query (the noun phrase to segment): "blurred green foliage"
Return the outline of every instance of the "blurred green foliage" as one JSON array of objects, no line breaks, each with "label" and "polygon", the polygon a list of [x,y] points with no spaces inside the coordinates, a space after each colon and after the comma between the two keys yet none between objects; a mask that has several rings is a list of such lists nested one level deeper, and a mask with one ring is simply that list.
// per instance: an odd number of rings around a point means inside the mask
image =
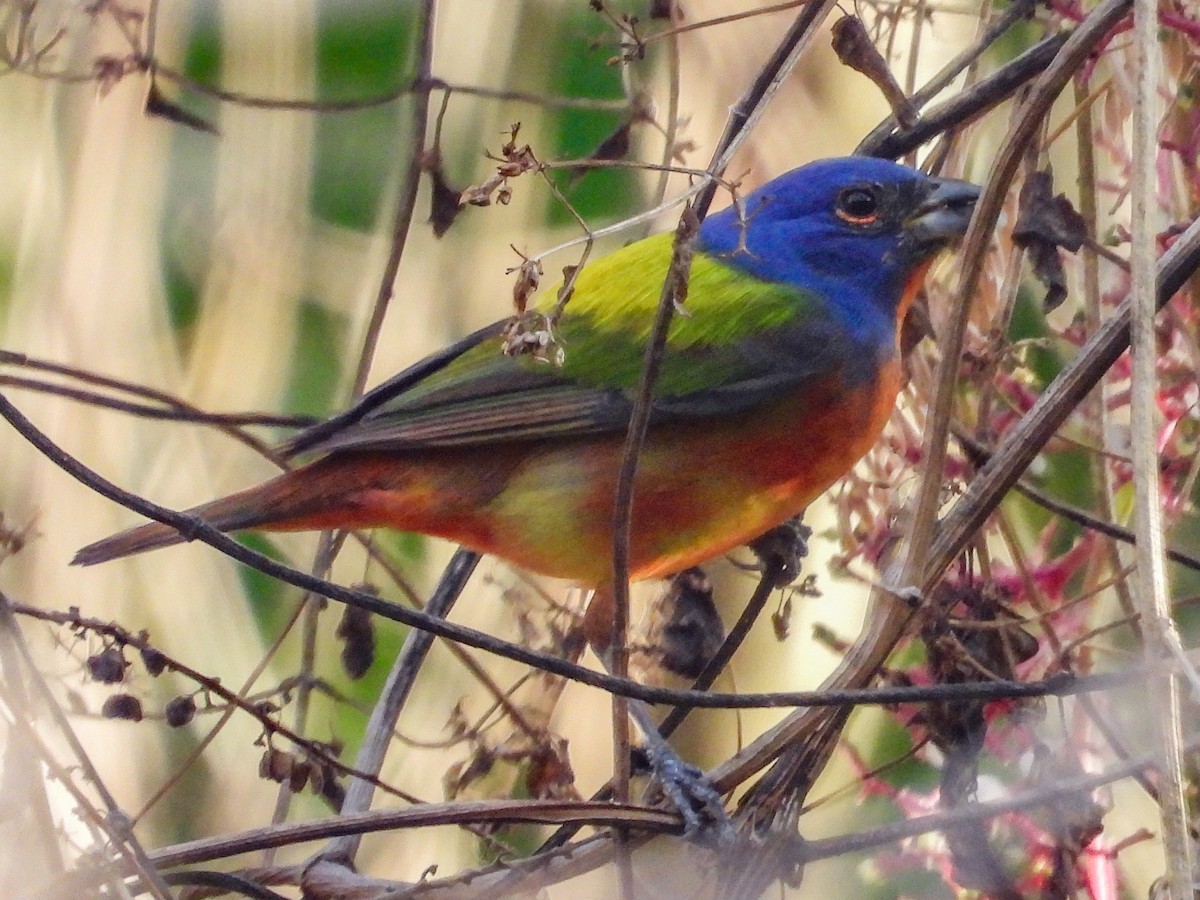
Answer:
[{"label": "blurred green foliage", "polygon": [[306,299],[298,305],[296,341],[291,358],[291,369],[283,405],[287,412],[317,416],[329,415],[340,399],[337,392],[342,385],[343,361],[342,356],[348,324],[344,316],[336,313],[318,302]]},{"label": "blurred green foliage", "polygon": [[[404,112],[412,101],[408,96],[399,101],[352,112],[325,113],[317,116],[313,178],[311,185],[311,210],[316,217],[344,227],[366,231],[374,227],[389,181],[412,148],[407,136],[410,121]],[[336,0],[322,0],[317,4],[316,75],[317,100],[340,101],[385,95],[410,81],[414,73],[413,44],[419,23],[419,3],[390,0],[357,0],[353,5]]]},{"label": "blurred green foliage", "polygon": [[[215,186],[219,137],[172,124],[168,161],[167,183],[170,187],[164,199],[162,226],[165,237],[160,263],[169,321],[184,350],[199,315],[202,294],[199,273],[206,268],[198,262],[207,258],[212,230],[212,198]],[[190,19],[182,70],[187,77],[206,85],[219,85],[222,60],[220,18],[216,4],[193,4],[189,10]],[[171,96],[171,100],[189,112],[219,127],[219,107],[216,101],[202,95],[183,93]]]}]

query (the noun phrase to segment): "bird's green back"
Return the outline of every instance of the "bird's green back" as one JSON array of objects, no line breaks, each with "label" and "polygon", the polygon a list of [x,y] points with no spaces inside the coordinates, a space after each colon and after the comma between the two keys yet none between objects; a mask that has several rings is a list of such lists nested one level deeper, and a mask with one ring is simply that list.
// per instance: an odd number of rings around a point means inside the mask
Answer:
[{"label": "bird's green back", "polygon": [[[672,235],[663,233],[630,245],[583,267],[554,337],[562,351],[560,364],[532,354],[505,355],[499,326],[480,332],[452,361],[431,374],[404,385],[365,416],[339,430],[332,439],[306,446],[314,450],[406,448],[476,444],[507,440],[602,433],[625,429],[672,254]],[[701,252],[693,257],[685,306],[673,317],[656,389],[654,415],[678,420],[743,412],[831,369],[835,339],[815,297],[798,289],[757,279]],[[531,308],[548,316],[557,300],[558,285],[546,290]]]}]

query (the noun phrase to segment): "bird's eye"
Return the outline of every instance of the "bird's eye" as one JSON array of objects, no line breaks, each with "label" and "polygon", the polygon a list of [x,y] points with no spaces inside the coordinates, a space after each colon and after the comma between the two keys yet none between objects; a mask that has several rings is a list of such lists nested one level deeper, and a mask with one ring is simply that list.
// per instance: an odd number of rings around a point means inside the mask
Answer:
[{"label": "bird's eye", "polygon": [[835,211],[838,217],[853,225],[869,225],[877,221],[879,213],[877,191],[873,186],[854,186],[843,190],[837,197]]}]

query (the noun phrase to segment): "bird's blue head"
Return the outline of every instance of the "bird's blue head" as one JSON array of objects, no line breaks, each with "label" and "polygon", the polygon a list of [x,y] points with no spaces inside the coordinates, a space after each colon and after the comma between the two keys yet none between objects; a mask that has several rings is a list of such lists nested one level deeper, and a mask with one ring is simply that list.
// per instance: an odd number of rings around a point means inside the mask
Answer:
[{"label": "bird's blue head", "polygon": [[700,231],[699,248],[725,263],[762,279],[786,283],[825,297],[848,313],[894,322],[896,307],[909,280],[921,264],[964,233],[980,189],[966,182],[937,178],[889,161],[865,157],[826,159],[797,168],[769,182],[746,198],[743,219],[733,206],[705,220]]}]

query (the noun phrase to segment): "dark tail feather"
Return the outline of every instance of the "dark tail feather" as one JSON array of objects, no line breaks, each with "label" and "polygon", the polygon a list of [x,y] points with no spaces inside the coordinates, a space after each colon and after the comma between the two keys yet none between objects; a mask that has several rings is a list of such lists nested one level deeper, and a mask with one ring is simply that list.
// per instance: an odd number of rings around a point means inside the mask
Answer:
[{"label": "dark tail feather", "polygon": [[86,546],[78,551],[71,561],[72,565],[89,566],[141,552],[182,542],[185,538],[172,527],[157,522],[153,522],[121,532]]},{"label": "dark tail feather", "polygon": [[[271,494],[279,495],[280,491],[274,489],[282,479],[281,479],[198,506],[186,512],[223,531],[232,531],[263,526],[289,517],[278,504],[271,502]],[[152,522],[114,534],[80,549],[71,561],[72,565],[90,566],[114,559],[184,542],[190,539],[171,526]]]}]

